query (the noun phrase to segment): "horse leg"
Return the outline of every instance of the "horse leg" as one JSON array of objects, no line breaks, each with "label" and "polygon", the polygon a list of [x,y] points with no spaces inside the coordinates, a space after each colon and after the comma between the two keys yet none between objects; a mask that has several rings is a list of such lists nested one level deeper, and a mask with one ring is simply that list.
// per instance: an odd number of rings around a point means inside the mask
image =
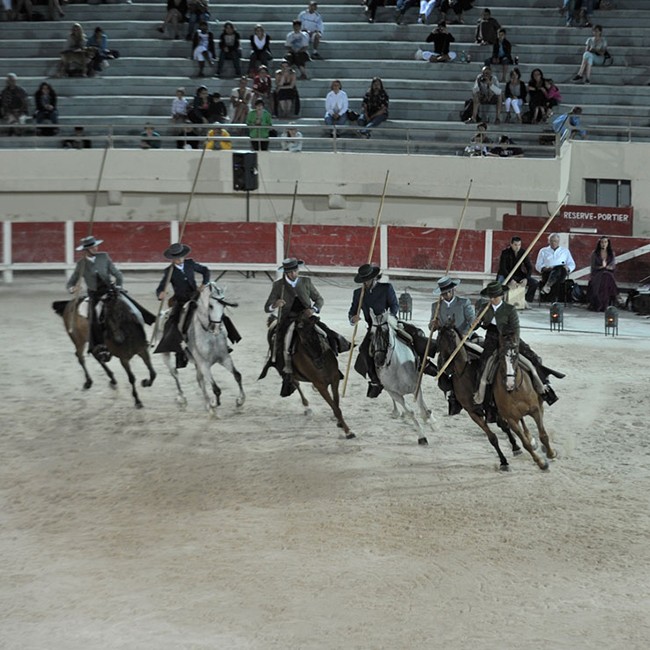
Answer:
[{"label": "horse leg", "polygon": [[173,362],[171,353],[162,353],[163,360],[176,384],[177,390],[177,401],[181,407],[187,407],[187,400],[184,394],[180,383],[180,379],[178,370],[175,366],[175,359]]},{"label": "horse leg", "polygon": [[149,379],[143,379],[141,383],[142,387],[148,387],[152,386],[157,375],[156,371],[154,370],[149,352],[148,347],[144,347],[138,354],[141,358],[145,364],[149,371]]},{"label": "horse leg", "polygon": [[500,471],[509,471],[510,467],[506,458],[500,448],[497,435],[490,429],[483,417],[471,411],[467,411],[470,417],[485,433],[490,443],[496,451],[500,461]]},{"label": "horse leg", "polygon": [[296,381],[295,384],[297,390],[300,396],[302,405],[305,409],[304,413],[305,415],[309,415],[311,413],[311,409],[309,407],[309,403],[304,394],[302,390],[298,381]]},{"label": "horse leg", "polygon": [[544,426],[543,420],[542,409],[540,408],[532,413],[531,415],[535,421],[541,442],[546,451],[547,458],[552,459],[557,458],[557,453],[552,448],[550,444],[550,440],[547,432]]},{"label": "horse leg", "polygon": [[537,442],[531,433],[527,426],[523,417],[522,417],[520,421],[521,426],[524,433],[529,440],[532,448],[536,450],[538,446]]},{"label": "horse leg", "polygon": [[506,434],[512,447],[513,455],[517,456],[522,454],[522,448],[518,445],[517,440],[503,418],[497,414],[497,419],[496,423],[499,428]]},{"label": "horse leg", "polygon": [[79,363],[83,370],[85,377],[85,382],[83,386],[84,390],[88,389],[93,385],[93,381],[86,367],[83,349],[85,343],[80,347],[75,344],[75,354]]},{"label": "horse leg", "polygon": [[[216,410],[219,403],[218,397],[220,392],[211,374],[209,365],[202,359],[194,357],[196,367],[197,379],[203,393],[206,404],[206,408],[210,414],[216,417]],[[211,395],[208,390],[208,382],[213,391]]]},{"label": "horse leg", "polygon": [[235,379],[239,388],[239,395],[236,401],[237,407],[241,407],[244,404],[246,396],[243,389],[242,380],[242,376],[240,372],[235,367],[231,357],[228,355],[219,363],[225,368],[232,374]]},{"label": "horse leg", "polygon": [[349,428],[346,422],[344,421],[340,407],[340,400],[338,386],[340,382],[336,381],[331,384],[331,388],[334,405],[336,409],[335,414],[338,412],[339,424],[337,425],[344,429],[347,439],[352,439],[356,437],[354,433],[350,432]]},{"label": "horse leg", "polygon": [[135,376],[131,370],[129,360],[120,358],[120,361],[124,369],[127,374],[132,390],[132,395],[134,399],[135,403],[135,407],[139,409],[143,407],[143,405],[139,398],[136,388],[136,380]]},{"label": "horse leg", "polygon": [[[347,439],[355,438],[354,434],[350,432],[349,428],[343,419],[342,413],[338,404],[338,399],[335,401],[328,391],[328,387],[323,383],[319,382],[313,384],[323,398],[328,404],[332,410],[337,421],[337,425],[344,430]],[[336,396],[338,397],[338,392],[336,392]]]},{"label": "horse leg", "polygon": [[396,419],[400,417],[402,415],[399,410],[397,403],[394,398],[390,394],[393,405],[393,409],[390,415],[391,418]]},{"label": "horse leg", "polygon": [[[549,466],[548,461],[539,457],[533,448],[530,441],[525,435],[519,423],[520,418],[514,417],[509,417],[507,420],[509,426],[518,436],[524,447],[528,452],[541,470],[548,470]],[[541,429],[540,431],[540,437],[542,436]]]},{"label": "horse leg", "polygon": [[428,440],[422,433],[422,428],[414,412],[406,403],[403,395],[390,390],[384,386],[386,390],[394,401],[402,407],[404,416],[413,422],[417,429],[418,433],[418,445],[428,445]]}]

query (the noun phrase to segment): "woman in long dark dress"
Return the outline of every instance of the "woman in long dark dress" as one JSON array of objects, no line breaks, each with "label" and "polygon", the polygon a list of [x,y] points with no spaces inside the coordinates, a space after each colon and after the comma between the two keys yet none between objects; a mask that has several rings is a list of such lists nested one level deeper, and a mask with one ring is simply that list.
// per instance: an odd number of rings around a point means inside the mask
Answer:
[{"label": "woman in long dark dress", "polygon": [[598,241],[595,249],[591,257],[591,279],[589,287],[589,309],[595,311],[604,311],[607,307],[616,303],[618,291],[614,276],[614,272],[616,265],[615,256],[610,242],[608,237],[602,236]]},{"label": "woman in long dark dress", "polygon": [[541,69],[535,68],[531,73],[530,79],[528,83],[528,101],[531,118],[533,124],[546,120],[546,104],[545,79]]}]

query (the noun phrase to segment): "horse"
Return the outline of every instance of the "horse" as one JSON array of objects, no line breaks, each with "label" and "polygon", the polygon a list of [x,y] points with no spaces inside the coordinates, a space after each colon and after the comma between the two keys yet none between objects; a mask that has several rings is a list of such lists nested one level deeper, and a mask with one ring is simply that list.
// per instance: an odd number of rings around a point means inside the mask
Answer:
[{"label": "horse", "polygon": [[[116,287],[100,287],[101,300],[103,304],[102,318],[104,325],[104,343],[111,355],[119,358],[129,380],[136,408],[142,408],[143,404],[140,400],[135,385],[135,378],[130,367],[130,359],[136,355],[140,356],[149,370],[149,379],[142,379],[142,386],[148,387],[153,384],[156,374],[151,363],[144,327],[144,322],[141,312]],[[86,377],[84,388],[89,388],[92,384],[92,380],[87,372],[83,358],[83,348],[88,340],[89,330],[88,317],[80,316],[78,306],[82,299],[67,301],[56,301],[53,305],[54,310],[62,315],[69,335],[75,345],[77,357],[84,370]],[[115,387],[116,383],[114,375],[102,360],[97,359],[109,377],[111,387]]]},{"label": "horse", "polygon": [[[85,377],[84,390],[88,390],[92,386],[93,381],[86,367],[85,360],[84,349],[88,342],[89,332],[89,323],[87,315],[80,313],[80,307],[84,302],[85,298],[76,298],[76,299],[65,301],[56,301],[52,303],[52,308],[58,315],[62,317],[68,335],[74,344],[76,357],[83,370]],[[109,386],[114,389],[117,384],[114,374],[104,361],[93,354],[93,356],[101,366],[109,378]],[[87,302],[84,307],[87,309]]]},{"label": "horse", "polygon": [[[464,345],[458,352],[446,370],[450,374],[455,396],[457,400],[476,424],[484,431],[490,443],[496,451],[500,461],[500,469],[508,472],[510,468],[506,458],[500,448],[497,436],[489,427],[485,417],[475,412],[473,398],[478,364],[471,360]],[[443,365],[457,347],[460,341],[460,337],[452,322],[439,327],[437,341],[439,353],[439,365]],[[506,433],[511,444],[514,455],[520,455],[522,451],[507,424],[500,415],[497,415],[497,426]],[[532,446],[536,446],[536,442],[530,437],[530,433],[522,419],[522,426]]]},{"label": "horse", "polygon": [[[370,354],[373,358],[379,379],[386,391],[391,397],[393,404],[392,417],[400,417],[399,404],[402,409],[402,415],[411,419],[418,429],[418,445],[428,445],[428,440],[422,433],[422,428],[414,412],[405,402],[404,395],[415,394],[418,387],[419,367],[414,350],[397,335],[397,321],[388,310],[379,315],[372,313],[371,335],[369,350]],[[424,401],[422,390],[418,390],[416,401],[421,417],[426,424],[433,425],[432,416]]]},{"label": "horse", "polygon": [[[226,328],[223,321],[226,307],[238,307],[237,303],[227,301],[223,290],[214,282],[209,282],[200,293],[196,302],[196,307],[190,317],[190,322],[187,332],[187,345],[186,350],[189,360],[195,364],[197,380],[204,396],[206,409],[215,418],[217,414],[217,407],[221,405],[221,390],[214,380],[211,369],[215,363],[219,363],[233,375],[239,388],[239,395],[236,400],[237,407],[241,407],[245,401],[245,394],[242,384],[242,377],[232,361],[228,344]],[[176,383],[179,404],[184,407],[188,404],[182,389],[177,369],[170,353],[162,353],[164,361]]]},{"label": "horse", "polygon": [[[311,383],[331,408],[339,428],[343,429],[346,439],[352,439],[356,437],[344,420],[340,406],[339,385],[342,375],[339,369],[337,358],[326,337],[317,331],[317,319],[301,315],[297,318],[292,349],[292,375],[293,383],[299,394],[306,413],[309,413],[309,403],[301,389],[300,382]],[[272,350],[282,350],[283,342],[274,340],[278,330],[276,317],[272,316],[267,322],[268,330],[267,337],[271,354],[258,379],[264,378],[270,366],[274,364],[279,373],[283,364],[282,360],[273,358]]]},{"label": "horse", "polygon": [[534,387],[530,375],[522,370],[519,363],[519,344],[512,336],[500,335],[499,344],[499,360],[493,386],[493,394],[499,413],[507,422],[509,426],[519,437],[524,446],[541,470],[548,470],[549,466],[548,460],[540,458],[535,452],[530,441],[520,426],[523,416],[531,416],[536,423],[539,437],[546,452],[547,459],[556,458],[557,454],[551,447],[548,434],[543,424],[543,405],[542,396],[538,394]]}]

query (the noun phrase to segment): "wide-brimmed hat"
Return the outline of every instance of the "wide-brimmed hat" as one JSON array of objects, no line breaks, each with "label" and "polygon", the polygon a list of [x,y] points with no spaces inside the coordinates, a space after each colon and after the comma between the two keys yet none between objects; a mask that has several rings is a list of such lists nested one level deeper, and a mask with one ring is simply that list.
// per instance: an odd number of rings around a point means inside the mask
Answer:
[{"label": "wide-brimmed hat", "polygon": [[484,289],[480,291],[480,296],[485,296],[489,298],[501,296],[509,289],[501,283],[497,281],[493,281],[488,284]]},{"label": "wide-brimmed hat", "polygon": [[179,243],[175,243],[165,250],[163,254],[165,258],[171,259],[185,257],[190,253],[191,249],[190,247],[184,244]]},{"label": "wide-brimmed hat", "polygon": [[86,250],[99,245],[104,241],[95,237],[91,235],[85,237],[80,240],[80,245],[75,248],[78,251]]},{"label": "wide-brimmed hat", "polygon": [[287,272],[298,269],[298,267],[304,264],[304,261],[296,258],[285,258],[282,262],[282,266],[277,269],[282,271]]},{"label": "wide-brimmed hat", "polygon": [[358,272],[354,278],[354,283],[362,283],[379,277],[381,273],[381,270],[379,266],[372,264],[363,264],[358,268]]},{"label": "wide-brimmed hat", "polygon": [[437,281],[438,286],[433,291],[433,295],[437,296],[458,286],[462,282],[458,279],[452,278],[449,276],[444,276]]}]

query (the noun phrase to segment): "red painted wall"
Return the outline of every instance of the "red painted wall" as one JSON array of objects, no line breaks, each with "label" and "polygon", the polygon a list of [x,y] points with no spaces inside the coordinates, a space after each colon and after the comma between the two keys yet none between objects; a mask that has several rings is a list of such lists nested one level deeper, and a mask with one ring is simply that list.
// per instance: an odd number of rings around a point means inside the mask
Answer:
[{"label": "red painted wall", "polygon": [[39,223],[35,222],[25,223],[12,223],[12,260],[17,263],[58,262],[65,262],[65,223]]},{"label": "red painted wall", "polygon": [[[298,226],[294,225],[291,230],[291,235],[289,256],[303,259],[308,266],[334,266],[357,267],[367,262],[374,229],[370,227],[356,226],[326,226],[320,225]],[[374,248],[373,261],[379,265],[380,255],[380,245],[378,232]],[[289,228],[287,224],[284,235],[286,244],[289,237]]]},{"label": "red painted wall", "polygon": [[[446,268],[456,231],[451,229],[439,229],[389,226],[388,231],[388,258],[390,267],[420,269],[429,270]],[[457,271],[471,271],[482,272],[484,267],[485,232],[470,230],[460,232],[453,263],[453,269]]]}]

